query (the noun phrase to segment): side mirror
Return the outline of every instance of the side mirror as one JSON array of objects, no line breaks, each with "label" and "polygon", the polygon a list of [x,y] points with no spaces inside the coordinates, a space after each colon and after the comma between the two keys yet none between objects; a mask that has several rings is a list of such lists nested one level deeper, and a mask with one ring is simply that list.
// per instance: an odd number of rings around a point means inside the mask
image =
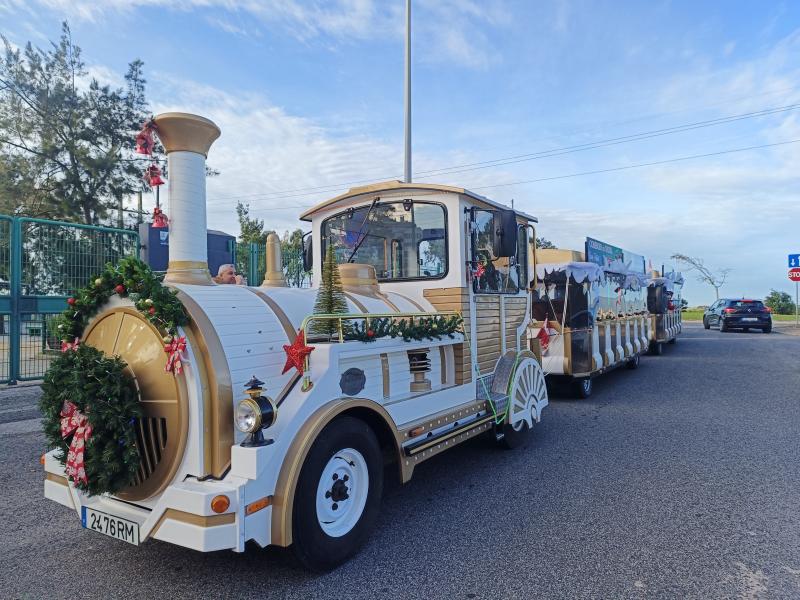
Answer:
[{"label": "side mirror", "polygon": [[303,269],[306,273],[307,272],[311,271],[313,267],[313,248],[312,237],[309,233],[303,240],[303,249],[302,253]]},{"label": "side mirror", "polygon": [[518,225],[516,221],[516,216],[514,210],[499,210],[494,212],[494,220],[493,253],[495,257],[509,257],[516,256],[517,248]]}]

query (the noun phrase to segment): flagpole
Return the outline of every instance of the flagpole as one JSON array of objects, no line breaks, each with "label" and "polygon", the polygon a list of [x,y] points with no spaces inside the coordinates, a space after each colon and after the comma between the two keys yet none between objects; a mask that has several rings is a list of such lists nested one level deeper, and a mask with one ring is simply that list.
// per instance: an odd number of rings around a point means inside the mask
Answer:
[{"label": "flagpole", "polygon": [[405,50],[405,123],[404,182],[409,184],[412,180],[411,143],[411,0],[406,0],[406,27]]}]

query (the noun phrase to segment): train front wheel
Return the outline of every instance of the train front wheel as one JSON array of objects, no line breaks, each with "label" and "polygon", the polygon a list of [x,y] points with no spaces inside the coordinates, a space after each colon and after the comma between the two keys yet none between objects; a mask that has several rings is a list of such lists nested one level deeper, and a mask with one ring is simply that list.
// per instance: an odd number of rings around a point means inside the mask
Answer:
[{"label": "train front wheel", "polygon": [[320,571],[331,569],[347,560],[357,552],[366,540],[376,520],[381,500],[383,483],[383,465],[379,443],[372,429],[360,419],[344,416],[336,419],[324,428],[311,447],[301,470],[295,493],[292,524],[294,553],[307,568]]}]

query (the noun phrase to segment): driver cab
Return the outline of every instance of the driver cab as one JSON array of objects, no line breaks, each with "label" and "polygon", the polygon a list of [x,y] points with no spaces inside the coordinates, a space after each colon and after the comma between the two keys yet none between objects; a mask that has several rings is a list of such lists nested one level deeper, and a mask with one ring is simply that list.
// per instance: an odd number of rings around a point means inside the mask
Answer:
[{"label": "driver cab", "polygon": [[[476,374],[490,373],[505,351],[527,349],[526,331],[529,320],[528,284],[534,279],[535,218],[462,188],[432,184],[391,181],[357,188],[318,205],[301,215],[301,220],[312,221],[312,235],[305,240],[305,267],[313,272],[312,287],[320,285],[321,269],[312,267],[320,264],[329,247],[333,248],[338,263],[364,265],[374,269],[376,284],[373,288],[382,297],[401,296],[423,311],[456,310],[462,314],[470,341],[456,356],[456,383],[471,382]],[[346,293],[360,282],[348,280],[343,269],[343,284]]]}]

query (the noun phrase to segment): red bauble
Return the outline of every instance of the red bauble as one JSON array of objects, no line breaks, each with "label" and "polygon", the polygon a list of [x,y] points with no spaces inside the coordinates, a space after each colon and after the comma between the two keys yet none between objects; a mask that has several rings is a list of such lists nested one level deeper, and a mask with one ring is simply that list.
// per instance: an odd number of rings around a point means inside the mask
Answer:
[{"label": "red bauble", "polygon": [[74,306],[76,303],[76,299],[72,297],[71,297],[67,299],[67,304],[70,306]]},{"label": "red bauble", "polygon": [[126,290],[125,286],[121,284],[117,284],[119,285],[115,286],[114,290],[118,295],[122,295],[125,294]]},{"label": "red bauble", "polygon": [[151,306],[148,310],[148,313],[151,315],[155,315],[156,311],[156,308]]},{"label": "red bauble", "polygon": [[283,374],[290,370],[292,367],[296,368],[301,375],[305,372],[305,359],[315,348],[305,344],[305,336],[304,331],[300,329],[294,341],[291,345],[283,345],[283,348],[287,355],[287,359],[284,367],[282,373]]},{"label": "red bauble", "polygon": [[374,337],[375,333],[374,331],[370,329],[369,331],[368,329],[366,333],[369,338]]}]

